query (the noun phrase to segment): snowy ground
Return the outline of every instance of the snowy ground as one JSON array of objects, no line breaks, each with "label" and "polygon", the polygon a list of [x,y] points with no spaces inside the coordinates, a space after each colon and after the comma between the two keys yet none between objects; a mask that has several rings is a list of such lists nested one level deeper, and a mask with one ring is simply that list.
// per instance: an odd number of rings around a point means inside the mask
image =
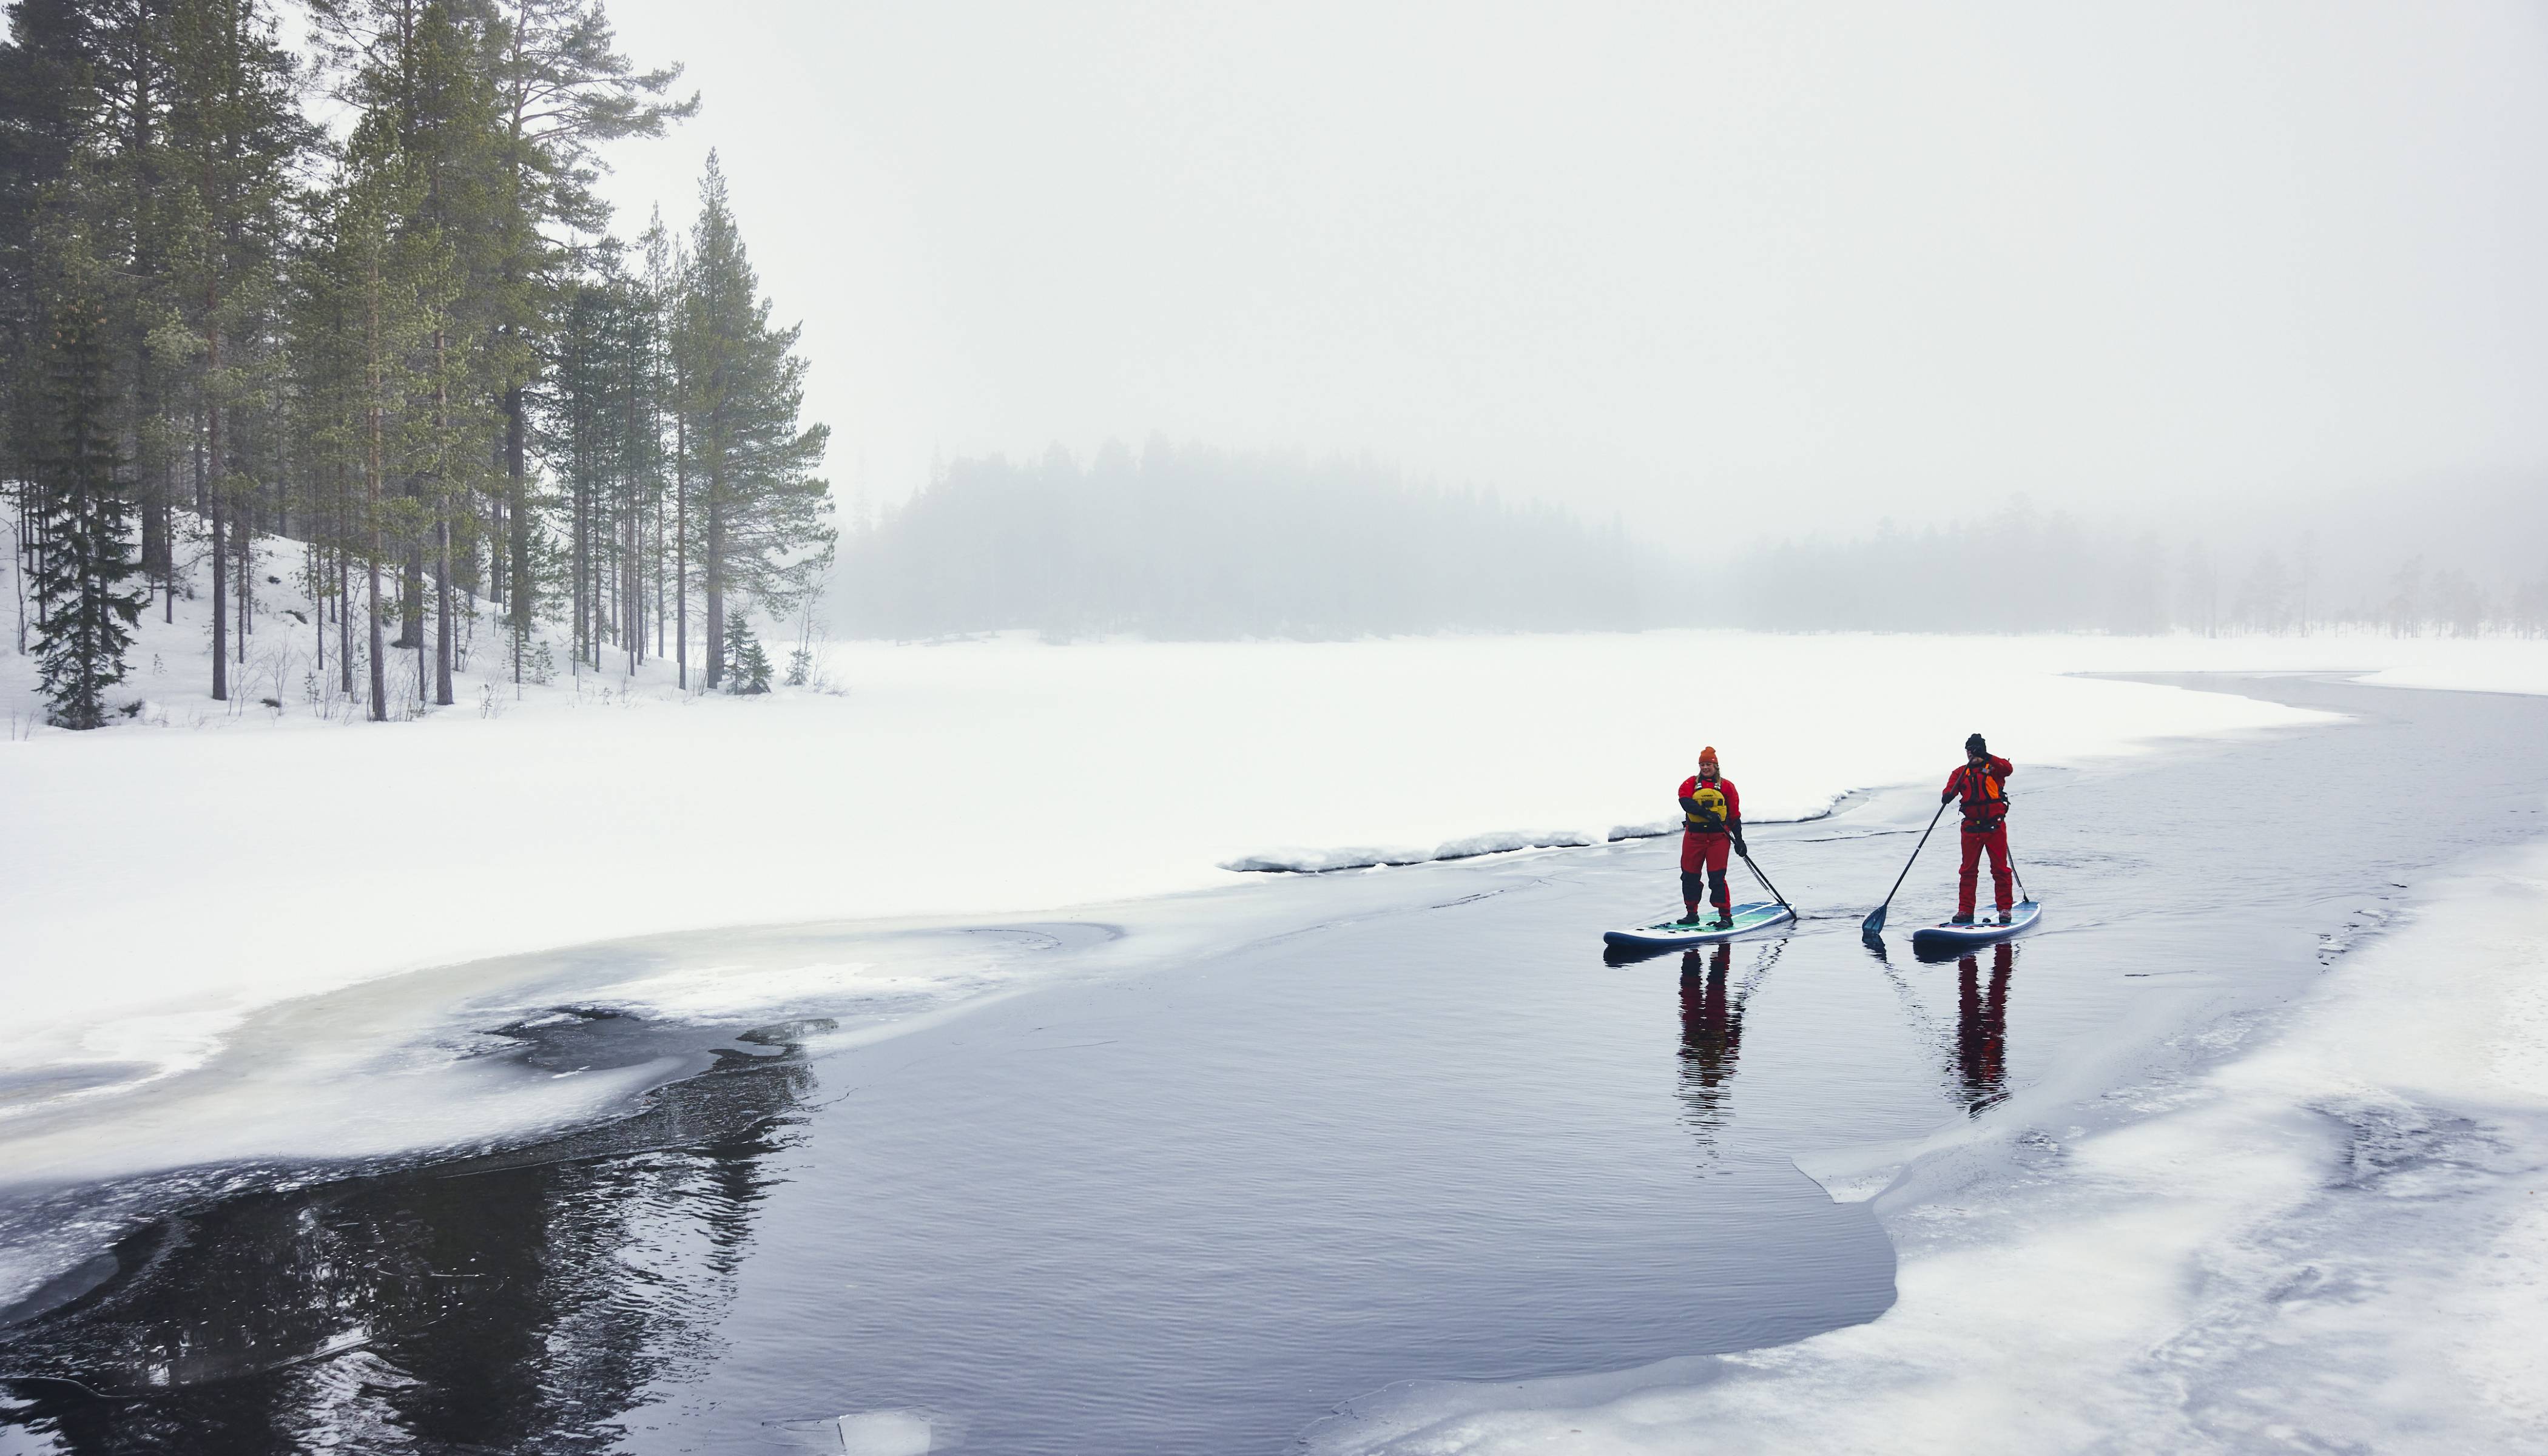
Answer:
[{"label": "snowy ground", "polygon": [[309,604],[290,589],[298,550],[274,543],[241,698],[226,707],[202,697],[203,601],[182,603],[172,626],[150,614],[135,658],[135,719],[95,734],[34,728],[31,660],[0,656],[0,690],[17,732],[1,749],[0,981],[13,1009],[0,1056],[22,1070],[84,1062],[166,1068],[200,1060],[250,1008],[397,971],[635,934],[742,924],[1034,911],[1237,882],[1225,863],[1300,864],[1592,840],[1663,822],[1698,746],[1716,744],[1754,819],[1810,815],[1853,788],[1944,776],[1975,728],[2022,766],[2142,751],[2170,736],[2257,731],[2306,716],[2243,698],[2068,676],[2079,672],[2343,667],[2462,685],[2548,687],[2548,643],[2308,639],[1771,637],[1699,632],[1306,644],[1043,644],[1017,638],[933,646],[837,644],[824,651],[824,689],[740,699],[680,694],[659,663],[630,678],[613,667],[529,687],[464,675],[457,706],[389,725],[365,724],[310,660]]},{"label": "snowy ground", "polygon": [[[2253,1047],[2202,1075],[2118,1088],[2070,1127],[1992,1118],[1925,1148],[1876,1200],[1900,1253],[1898,1305],[1880,1320],[1778,1348],[1586,1379],[1394,1388],[1324,1425],[1311,1445],[1321,1456],[1491,1456],[1495,1453],[1829,1452],[2548,1451],[2548,1400],[2537,1377],[2548,1330],[2548,847],[2489,862],[2424,889],[2400,930],[2338,958],[2320,991],[2271,1022],[2196,1030],[2211,1047]],[[1844,1195],[1872,1154],[1863,1149],[1827,1176]]]}]

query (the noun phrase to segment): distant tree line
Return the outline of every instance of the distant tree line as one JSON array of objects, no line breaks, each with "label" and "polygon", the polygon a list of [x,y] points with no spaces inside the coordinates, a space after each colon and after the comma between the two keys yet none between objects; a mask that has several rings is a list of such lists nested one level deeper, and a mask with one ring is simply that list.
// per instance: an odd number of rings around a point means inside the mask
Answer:
[{"label": "distant tree line", "polygon": [[[599,0],[12,0],[0,62],[0,471],[33,602],[19,646],[34,649],[56,722],[100,722],[140,612],[173,605],[210,565],[212,696],[225,699],[254,624],[253,540],[284,535],[302,544],[315,659],[378,720],[396,712],[385,669],[393,651],[415,653],[414,699],[444,703],[485,620],[518,682],[536,625],[559,620],[579,661],[667,655],[714,688],[729,675],[728,623],[745,600],[784,608],[829,566],[823,426],[798,423],[803,366],[760,292],[712,154],[686,237],[655,222],[632,248],[613,238],[593,186],[606,142],[656,135],[696,108],[671,91],[680,68],[640,70],[619,52]],[[283,14],[311,22],[306,55],[283,42]]]},{"label": "distant tree line", "polygon": [[1057,448],[1026,464],[995,457],[956,461],[905,503],[854,525],[841,544],[841,568],[830,605],[834,624],[859,634],[914,638],[1024,628],[1062,638],[1132,632],[1162,639],[1335,638],[1419,632],[1618,629],[1652,625],[1624,528],[1589,525],[1559,507],[1417,484],[1370,462],[1215,450],[1154,441],[1138,453],[1111,443],[1084,466]]},{"label": "distant tree line", "polygon": [[[1865,536],[1778,541],[1738,557],[1720,576],[1692,578],[1671,613],[1681,619],[1769,631],[1879,630],[1959,633],[2070,631],[2124,634],[2301,635],[2333,629],[2372,630],[2400,636],[2507,634],[2548,637],[2548,566],[2506,567],[2490,583],[2477,567],[2424,550],[2415,535],[2370,526],[2296,527],[2280,543],[2260,544],[2253,534],[2116,529],[2015,502],[1984,518],[1912,530],[1886,522]],[[2527,522],[2497,521],[2495,533],[2525,534]],[[2486,535],[2488,526],[2469,523],[2466,534]]]}]

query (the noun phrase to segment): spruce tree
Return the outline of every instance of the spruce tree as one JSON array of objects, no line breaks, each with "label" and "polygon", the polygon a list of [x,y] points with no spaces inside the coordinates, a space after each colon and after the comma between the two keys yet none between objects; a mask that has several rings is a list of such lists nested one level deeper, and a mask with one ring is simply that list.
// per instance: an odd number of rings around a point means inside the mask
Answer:
[{"label": "spruce tree", "polygon": [[48,391],[44,453],[38,462],[36,493],[39,544],[33,582],[42,608],[36,654],[51,722],[72,729],[98,728],[106,719],[105,691],[126,677],[125,656],[144,597],[129,585],[137,572],[128,537],[133,512],[117,479],[119,460],[114,435],[115,396],[106,315],[82,290],[85,259],[73,259],[51,312],[47,356]]},{"label": "spruce tree", "polygon": [[724,637],[729,655],[726,684],[730,692],[740,695],[767,693],[771,687],[773,665],[766,652],[751,629],[745,613],[738,609],[731,613],[725,625]]},{"label": "spruce tree", "polygon": [[673,344],[680,366],[687,447],[693,457],[704,536],[699,554],[709,632],[706,687],[717,687],[729,656],[722,639],[731,594],[784,612],[828,566],[833,540],[828,484],[816,474],[829,437],[826,424],[799,425],[805,363],[793,352],[800,328],[771,325],[771,302],[762,295],[729,204],[722,168],[711,152],[701,184],[701,207]]}]

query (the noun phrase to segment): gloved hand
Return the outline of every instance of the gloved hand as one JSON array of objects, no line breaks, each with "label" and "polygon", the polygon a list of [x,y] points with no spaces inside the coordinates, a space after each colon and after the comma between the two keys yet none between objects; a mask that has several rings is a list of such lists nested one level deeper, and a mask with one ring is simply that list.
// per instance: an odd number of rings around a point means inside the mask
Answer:
[{"label": "gloved hand", "polygon": [[1732,836],[1731,846],[1735,854],[1739,857],[1748,860],[1749,856],[1745,840],[1738,831]]}]

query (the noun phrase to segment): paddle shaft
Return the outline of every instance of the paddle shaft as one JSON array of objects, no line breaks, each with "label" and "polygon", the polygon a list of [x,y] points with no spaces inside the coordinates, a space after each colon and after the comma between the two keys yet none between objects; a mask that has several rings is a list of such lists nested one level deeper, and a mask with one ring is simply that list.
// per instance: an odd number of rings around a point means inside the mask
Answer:
[{"label": "paddle shaft", "polygon": [[1867,930],[1879,929],[1891,900],[1907,877],[1908,872],[1940,820],[1948,801],[1943,798],[1930,826],[1925,830],[1911,857],[1907,860],[1904,867],[1882,903],[1867,919]]},{"label": "paddle shaft", "polygon": [[1741,857],[1748,867],[1782,907],[1788,910],[1792,917],[1796,914],[1794,908],[1759,868],[1748,853],[1744,853]]}]

